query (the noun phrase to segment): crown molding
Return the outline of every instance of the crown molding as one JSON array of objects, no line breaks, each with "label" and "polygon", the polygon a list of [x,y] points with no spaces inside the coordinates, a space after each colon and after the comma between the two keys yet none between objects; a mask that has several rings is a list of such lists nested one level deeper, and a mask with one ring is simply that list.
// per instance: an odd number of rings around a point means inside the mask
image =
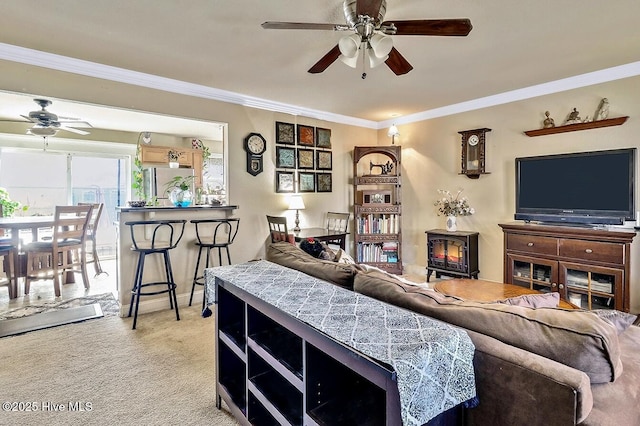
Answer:
[{"label": "crown molding", "polygon": [[387,128],[393,124],[405,124],[437,118],[490,107],[574,89],[640,75],[640,61],[622,65],[545,83],[472,100],[433,109],[414,114],[378,122],[378,129]]},{"label": "crown molding", "polygon": [[245,95],[201,85],[111,66],[17,46],[0,43],[0,60],[4,60],[97,78],[184,95],[236,104],[259,109],[272,111],[361,127],[376,129],[377,123],[373,121],[282,103]]},{"label": "crown molding", "polygon": [[245,95],[201,85],[92,62],[8,44],[0,43],[0,59],[92,77],[174,93],[246,106],[253,108],[283,113],[378,130],[387,128],[393,124],[408,124],[508,103],[554,93],[640,75],[640,61],[545,83],[446,106],[378,122],[298,106]]}]

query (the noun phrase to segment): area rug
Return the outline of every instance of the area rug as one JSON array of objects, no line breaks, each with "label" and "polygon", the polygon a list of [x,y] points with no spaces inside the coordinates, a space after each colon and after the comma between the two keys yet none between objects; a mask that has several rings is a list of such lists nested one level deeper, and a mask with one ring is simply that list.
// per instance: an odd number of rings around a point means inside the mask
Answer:
[{"label": "area rug", "polygon": [[37,303],[0,313],[0,321],[10,319],[21,318],[41,313],[56,311],[98,303],[104,316],[118,316],[120,307],[118,302],[113,295],[113,293],[106,293],[102,294],[79,297],[62,301],[50,301]]},{"label": "area rug", "polygon": [[40,313],[35,315],[31,315],[18,318],[7,319],[0,321],[0,338],[18,335],[33,331],[86,321],[91,319],[102,318],[103,314],[98,302],[93,304],[80,306]]}]

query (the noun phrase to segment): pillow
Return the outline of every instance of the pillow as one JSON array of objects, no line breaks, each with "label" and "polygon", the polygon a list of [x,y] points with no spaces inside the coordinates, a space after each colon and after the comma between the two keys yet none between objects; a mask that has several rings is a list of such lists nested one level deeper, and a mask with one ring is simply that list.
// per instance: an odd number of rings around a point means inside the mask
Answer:
[{"label": "pillow", "polygon": [[526,307],[531,308],[558,308],[560,298],[558,292],[550,292],[543,294],[528,294],[497,301],[497,303],[501,303],[509,305]]},{"label": "pillow", "polygon": [[287,238],[286,241],[281,238],[282,233],[279,233],[274,231],[270,234],[272,235],[272,240],[277,242],[279,241],[283,241],[287,242],[291,244],[295,244],[295,236],[292,234],[287,234]]},{"label": "pillow", "polygon": [[332,283],[351,290],[353,289],[353,283],[356,272],[360,270],[358,265],[342,264],[332,261],[328,261],[315,258],[305,252],[295,245],[278,241],[277,243],[271,243],[267,246],[266,257],[267,260],[302,272],[315,277]]},{"label": "pillow", "polygon": [[335,256],[335,261],[338,263],[355,265],[356,263],[354,259],[347,253],[343,250],[342,249],[338,249]]},{"label": "pillow", "polygon": [[627,330],[636,320],[639,316],[615,310],[605,309],[596,309],[596,310],[589,311],[606,321],[612,324],[616,329],[618,334],[620,334]]}]

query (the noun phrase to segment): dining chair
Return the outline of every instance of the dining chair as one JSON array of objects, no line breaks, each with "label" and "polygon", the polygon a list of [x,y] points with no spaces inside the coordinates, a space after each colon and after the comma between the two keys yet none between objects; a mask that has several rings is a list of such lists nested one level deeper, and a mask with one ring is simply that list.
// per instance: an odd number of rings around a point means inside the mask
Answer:
[{"label": "dining chair", "polygon": [[86,250],[84,249],[86,240],[86,231],[93,207],[89,205],[81,206],[55,206],[53,233],[51,240],[41,241],[35,241],[25,245],[22,249],[26,256],[25,294],[29,293],[31,281],[49,279],[53,279],[55,295],[58,298],[61,294],[61,287],[60,283],[62,273],[66,272],[81,273],[85,290],[90,286],[86,268]]},{"label": "dining chair", "polygon": [[0,242],[0,256],[3,260],[3,270],[5,274],[5,279],[8,286],[9,298],[13,299],[17,297],[17,275],[15,272],[15,258],[17,250],[14,245],[4,242]]},{"label": "dining chair", "polygon": [[295,245],[295,239],[294,235],[289,233],[287,226],[287,221],[286,217],[282,217],[266,215],[267,221],[268,222],[271,240],[272,243],[277,242],[289,242]]},{"label": "dining chair", "polygon": [[87,235],[86,242],[87,245],[91,244],[91,250],[87,249],[87,253],[91,253],[91,257],[86,262],[87,264],[94,263],[95,277],[103,273],[108,274],[107,272],[102,269],[98,255],[97,248],[97,241],[96,236],[100,218],[101,216],[104,205],[103,203],[78,203],[78,205],[89,205],[93,207],[86,231]]},{"label": "dining chair", "polygon": [[[326,229],[329,231],[334,231],[337,233],[347,233],[348,229],[348,224],[350,216],[350,213],[328,212],[327,215]],[[336,240],[332,240],[327,242],[330,246],[339,246],[331,248],[340,248],[344,243],[341,238]]]}]

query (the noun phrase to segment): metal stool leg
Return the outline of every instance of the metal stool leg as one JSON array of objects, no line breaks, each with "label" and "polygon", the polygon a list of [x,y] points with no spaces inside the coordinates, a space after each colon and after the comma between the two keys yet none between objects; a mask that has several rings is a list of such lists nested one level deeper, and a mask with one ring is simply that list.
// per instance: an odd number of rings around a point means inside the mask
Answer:
[{"label": "metal stool leg", "polygon": [[133,322],[132,329],[136,329],[138,312],[142,286],[142,275],[144,267],[145,258],[145,254],[141,253],[140,263],[139,270],[139,275],[138,273],[139,280],[136,285],[135,309]]},{"label": "metal stool leg", "polygon": [[189,307],[190,305],[191,307],[193,298],[195,287],[198,283],[197,282],[199,269],[202,253],[204,246],[200,245],[195,269],[193,279],[191,291],[189,302]]},{"label": "metal stool leg", "polygon": [[164,256],[167,274],[168,287],[169,293],[170,304],[172,308],[175,307],[176,316],[176,320],[180,321],[179,312],[177,299],[176,288],[177,286],[174,280],[173,275],[172,268],[169,251],[168,250],[164,252]]}]

